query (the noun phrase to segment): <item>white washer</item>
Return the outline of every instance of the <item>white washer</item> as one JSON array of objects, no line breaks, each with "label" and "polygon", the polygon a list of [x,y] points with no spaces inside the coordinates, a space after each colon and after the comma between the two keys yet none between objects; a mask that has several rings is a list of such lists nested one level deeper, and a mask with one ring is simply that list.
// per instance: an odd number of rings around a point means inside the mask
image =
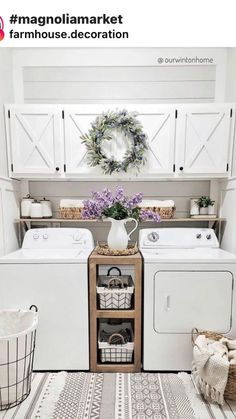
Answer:
[{"label": "white washer", "polygon": [[236,256],[219,248],[219,243],[212,229],[186,228],[155,228],[140,230],[139,244],[144,260],[144,307],[143,366],[144,370],[191,370],[192,356],[191,331],[195,326],[200,330],[214,330],[236,338],[236,303],[233,289],[236,276]]},{"label": "white washer", "polygon": [[77,228],[44,228],[28,230],[24,238],[22,248],[5,256],[0,259],[0,308],[27,308],[34,303],[39,309],[39,323],[37,335],[34,369],[39,370],[89,370],[88,294],[88,258],[94,246],[92,235],[89,230]]}]

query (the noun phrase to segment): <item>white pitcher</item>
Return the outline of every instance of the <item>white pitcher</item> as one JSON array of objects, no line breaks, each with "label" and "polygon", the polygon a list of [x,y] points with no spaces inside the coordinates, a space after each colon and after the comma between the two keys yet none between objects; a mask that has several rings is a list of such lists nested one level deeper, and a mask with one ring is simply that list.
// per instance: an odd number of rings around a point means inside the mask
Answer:
[{"label": "white pitcher", "polygon": [[[120,250],[124,250],[128,247],[128,242],[130,239],[131,234],[137,229],[138,225],[138,224],[137,220],[133,218],[129,218],[120,220],[118,220],[111,218],[107,218],[108,221],[111,221],[111,227],[108,236],[107,243],[108,241],[108,246],[112,249]],[[128,221],[133,221],[135,222],[135,226],[133,230],[128,234],[126,230],[125,225]]]}]

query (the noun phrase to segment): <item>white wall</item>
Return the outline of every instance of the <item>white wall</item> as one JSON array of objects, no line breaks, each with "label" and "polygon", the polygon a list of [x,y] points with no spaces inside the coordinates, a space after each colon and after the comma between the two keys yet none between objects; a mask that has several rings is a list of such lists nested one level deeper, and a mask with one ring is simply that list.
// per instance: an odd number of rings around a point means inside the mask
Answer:
[{"label": "white wall", "polygon": [[[37,49],[17,49],[13,51],[14,86],[16,102],[37,103],[107,103],[111,102],[146,103],[203,102],[222,101],[225,89],[225,70],[227,54],[225,48],[85,48],[65,49],[61,48]],[[212,58],[213,62],[209,64],[194,63],[190,64],[183,62],[179,64],[168,63],[158,64],[158,57],[171,59],[176,58]]]},{"label": "white wall", "polygon": [[18,239],[19,237],[19,225],[16,221],[17,218],[19,218],[19,211],[20,189],[20,182],[11,180],[4,179],[0,179],[0,256],[15,250],[19,247]]},{"label": "white wall", "polygon": [[[229,180],[220,182],[219,194],[219,198],[221,210],[221,216],[227,220],[223,225],[223,232],[222,247],[226,250],[236,253],[236,216],[235,218],[236,208],[236,148],[234,144],[232,167],[232,176]],[[227,66],[226,79],[226,84],[225,101],[229,101],[236,102],[236,48],[228,48]]]},{"label": "white wall", "polygon": [[14,181],[8,178],[7,158],[6,149],[5,126],[4,119],[3,104],[6,103],[13,102],[14,98],[13,91],[12,66],[12,49],[0,48],[0,110],[1,108],[0,116],[0,256],[17,248],[18,247],[17,232],[18,226],[15,220],[19,215],[20,183],[19,181]]},{"label": "white wall", "polygon": [[3,107],[4,103],[8,103],[14,100],[13,90],[12,75],[12,53],[11,49],[5,48],[1,48],[0,51],[0,110],[1,108],[0,117],[0,151],[1,149],[0,156],[0,177],[8,177],[7,162],[6,145],[4,116]]}]

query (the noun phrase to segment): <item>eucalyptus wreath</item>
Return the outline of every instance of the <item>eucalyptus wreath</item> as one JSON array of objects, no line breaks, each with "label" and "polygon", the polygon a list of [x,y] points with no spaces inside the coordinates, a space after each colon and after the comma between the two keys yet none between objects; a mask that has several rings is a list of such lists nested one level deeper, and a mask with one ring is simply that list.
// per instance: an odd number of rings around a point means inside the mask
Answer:
[{"label": "eucalyptus wreath", "polygon": [[[139,169],[141,165],[145,164],[145,153],[147,149],[147,139],[146,135],[143,131],[143,127],[137,118],[137,114],[133,112],[128,112],[127,110],[116,111],[109,111],[97,117],[95,121],[92,123],[89,132],[80,137],[85,145],[87,149],[88,164],[93,167],[99,165],[105,174],[111,174],[115,172],[127,171],[130,167]],[[112,141],[111,131],[115,129],[120,129],[125,136],[129,136],[131,139],[131,147],[126,151],[122,161],[117,161],[114,156],[107,156],[102,149],[102,141],[107,140]]]}]

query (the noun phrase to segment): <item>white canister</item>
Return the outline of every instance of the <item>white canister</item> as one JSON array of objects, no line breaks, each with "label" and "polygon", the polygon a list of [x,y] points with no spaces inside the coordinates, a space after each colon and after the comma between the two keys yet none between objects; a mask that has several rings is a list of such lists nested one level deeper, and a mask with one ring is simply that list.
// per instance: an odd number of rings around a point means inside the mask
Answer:
[{"label": "white canister", "polygon": [[35,200],[31,203],[31,207],[30,216],[32,218],[42,218],[42,213],[43,215],[42,208],[42,204],[39,202]]},{"label": "white canister", "polygon": [[194,198],[190,200],[190,215],[199,215],[199,207],[196,201],[197,201],[197,198]]},{"label": "white canister", "polygon": [[42,206],[42,214],[43,218],[51,218],[52,216],[52,205],[50,200],[48,200],[44,197],[40,202]]},{"label": "white canister", "polygon": [[28,218],[30,217],[31,205],[31,204],[34,200],[29,194],[25,196],[27,197],[23,197],[21,201],[21,217],[24,218]]}]

